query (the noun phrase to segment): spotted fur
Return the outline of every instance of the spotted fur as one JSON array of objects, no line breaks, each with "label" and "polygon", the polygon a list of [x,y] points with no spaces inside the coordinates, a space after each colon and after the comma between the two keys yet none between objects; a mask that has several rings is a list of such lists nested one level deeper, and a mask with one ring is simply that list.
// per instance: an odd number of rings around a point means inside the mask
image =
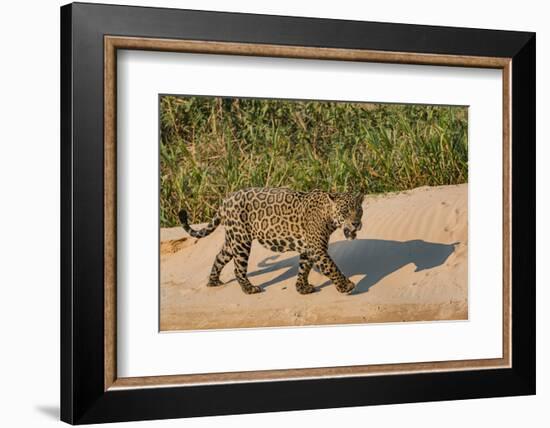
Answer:
[{"label": "spotted fur", "polygon": [[263,291],[260,287],[252,285],[246,275],[252,240],[257,239],[260,244],[274,252],[299,251],[299,269],[296,284],[297,291],[302,294],[307,294],[316,290],[308,282],[308,276],[313,264],[335,284],[338,291],[349,294],[356,285],[343,275],[328,253],[328,244],[330,236],[337,228],[342,228],[347,239],[355,239],[357,231],[361,228],[363,195],[344,193],[329,193],[320,191],[300,192],[285,188],[247,188],[228,195],[222,203],[217,213],[206,227],[196,231],[189,226],[187,213],[180,210],[179,217],[183,228],[193,237],[202,238],[210,234],[221,223],[225,229],[225,242],[214,263],[209,278],[208,286],[221,286],[220,273],[224,266],[233,258],[235,267],[235,275],[243,291],[249,295]]}]

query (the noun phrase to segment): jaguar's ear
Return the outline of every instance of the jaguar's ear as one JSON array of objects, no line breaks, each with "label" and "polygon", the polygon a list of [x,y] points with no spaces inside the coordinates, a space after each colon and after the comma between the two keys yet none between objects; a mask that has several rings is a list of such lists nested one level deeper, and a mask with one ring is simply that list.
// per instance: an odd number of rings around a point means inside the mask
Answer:
[{"label": "jaguar's ear", "polygon": [[338,194],[329,192],[327,195],[329,202],[334,206],[336,204],[337,200],[337,195]]},{"label": "jaguar's ear", "polygon": [[365,194],[361,192],[357,192],[355,196],[356,201],[361,205],[365,197]]}]

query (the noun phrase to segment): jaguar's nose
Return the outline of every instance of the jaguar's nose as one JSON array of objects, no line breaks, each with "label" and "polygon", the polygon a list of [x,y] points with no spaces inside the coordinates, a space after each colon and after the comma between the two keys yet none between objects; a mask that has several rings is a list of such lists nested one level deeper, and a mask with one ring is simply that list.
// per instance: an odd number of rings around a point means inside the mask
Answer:
[{"label": "jaguar's nose", "polygon": [[362,225],[360,221],[358,222],[353,222],[352,225],[353,226],[355,230],[360,230]]}]

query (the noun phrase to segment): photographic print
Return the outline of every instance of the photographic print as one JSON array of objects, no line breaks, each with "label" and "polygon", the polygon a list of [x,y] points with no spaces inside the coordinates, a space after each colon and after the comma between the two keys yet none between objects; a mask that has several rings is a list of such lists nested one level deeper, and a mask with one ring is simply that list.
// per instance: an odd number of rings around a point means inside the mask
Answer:
[{"label": "photographic print", "polygon": [[264,99],[171,95],[159,95],[160,181],[160,331],[330,325],[468,319],[468,110],[466,106],[415,105],[333,101]]}]

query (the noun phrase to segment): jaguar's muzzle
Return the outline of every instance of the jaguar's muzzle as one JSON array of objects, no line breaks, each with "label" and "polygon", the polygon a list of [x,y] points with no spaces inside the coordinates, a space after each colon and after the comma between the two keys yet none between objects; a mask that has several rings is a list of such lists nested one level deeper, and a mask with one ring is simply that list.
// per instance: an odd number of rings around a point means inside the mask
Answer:
[{"label": "jaguar's muzzle", "polygon": [[343,229],[344,235],[347,240],[351,240],[356,239],[357,233],[360,230],[362,226],[361,222],[357,223],[353,223],[350,227],[350,225],[344,225]]}]

